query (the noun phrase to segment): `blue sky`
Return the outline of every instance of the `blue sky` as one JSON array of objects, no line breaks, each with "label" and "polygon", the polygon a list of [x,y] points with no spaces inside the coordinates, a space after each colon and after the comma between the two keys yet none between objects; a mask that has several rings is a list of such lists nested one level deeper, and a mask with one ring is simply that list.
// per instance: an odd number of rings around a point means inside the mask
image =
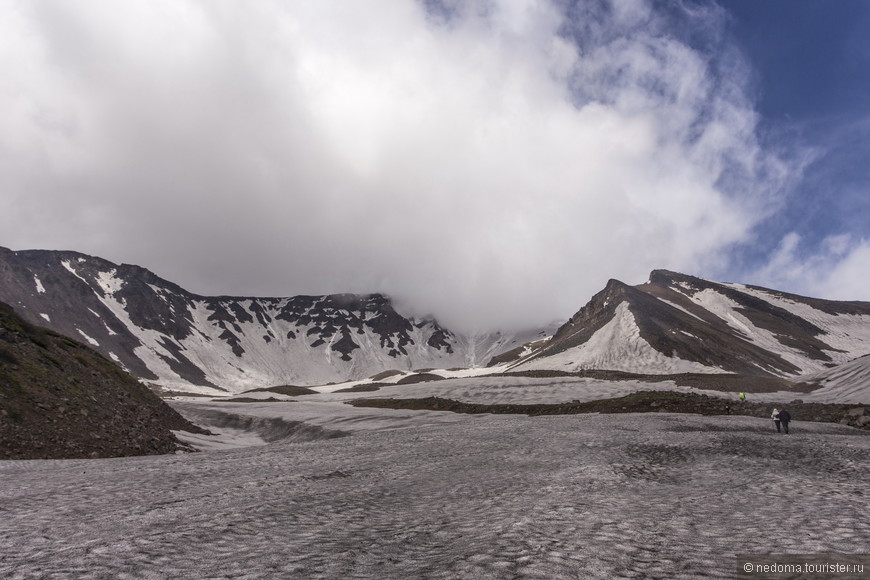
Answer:
[{"label": "blue sky", "polygon": [[[808,148],[812,155],[782,210],[762,224],[759,247],[746,249],[746,258],[761,262],[768,258],[774,244],[793,231],[801,236],[800,248],[796,252],[796,259],[816,256],[827,237],[851,235],[854,241],[870,237],[870,84],[870,41],[866,38],[870,25],[870,4],[861,0],[839,0],[835,2],[780,0],[721,0],[720,4],[729,12],[729,29],[753,69],[752,96],[761,119],[762,131],[770,135],[772,145],[780,143]],[[781,281],[798,291],[807,291],[803,279]],[[849,282],[853,298],[868,299],[868,294]],[[844,298],[850,295],[828,287],[825,292]]]},{"label": "blue sky", "polygon": [[870,86],[870,46],[865,36],[870,22],[870,8],[864,0],[836,0],[832,2],[784,0],[720,0],[720,4],[730,13],[730,30],[756,70],[758,89],[756,96],[758,112],[771,121],[865,116],[870,108],[867,97]]},{"label": "blue sky", "polygon": [[465,329],[538,324],[568,318],[611,278],[641,284],[651,269],[665,268],[714,279],[751,283],[817,297],[870,300],[870,104],[870,44],[861,34],[870,28],[870,3],[862,0],[509,0],[415,0],[210,2],[205,0],[0,0],[0,245],[15,248],[69,249],[144,266],[198,294],[278,295],[385,291],[408,309]]}]

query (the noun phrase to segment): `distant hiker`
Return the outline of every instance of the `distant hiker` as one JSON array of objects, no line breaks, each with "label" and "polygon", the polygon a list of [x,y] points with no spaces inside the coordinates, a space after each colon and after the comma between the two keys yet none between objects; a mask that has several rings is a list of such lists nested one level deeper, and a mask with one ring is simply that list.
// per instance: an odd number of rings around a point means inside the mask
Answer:
[{"label": "distant hiker", "polygon": [[774,408],[772,412],[771,417],[774,422],[777,432],[781,432],[781,426],[780,428],[781,421],[780,416],[780,412],[778,409]]},{"label": "distant hiker", "polygon": [[731,406],[726,404],[725,409],[727,415],[731,415]]},{"label": "distant hiker", "polygon": [[745,402],[745,394],[744,392],[740,392],[739,394],[739,398],[741,402]]},{"label": "distant hiker", "polygon": [[782,425],[782,428],[785,434],[789,434],[789,423],[791,419],[791,416],[788,410],[784,408],[784,409],[780,410],[778,415],[780,421]]}]

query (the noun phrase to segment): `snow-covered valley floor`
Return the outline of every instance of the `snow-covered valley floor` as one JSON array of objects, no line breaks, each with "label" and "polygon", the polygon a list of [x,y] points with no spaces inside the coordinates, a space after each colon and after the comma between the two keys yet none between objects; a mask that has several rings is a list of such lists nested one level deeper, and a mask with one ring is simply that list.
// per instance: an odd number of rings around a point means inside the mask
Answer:
[{"label": "snow-covered valley floor", "polygon": [[[182,412],[223,426],[214,450],[196,454],[100,460],[0,461],[0,578],[302,578],[483,578],[732,578],[739,572],[735,553],[870,553],[870,437],[866,432],[834,424],[794,421],[791,435],[778,435],[769,420],[736,416],[707,417],[670,414],[583,415],[537,417],[362,409],[342,404],[338,393],[278,403],[180,403]],[[284,436],[268,445],[232,447]]]}]

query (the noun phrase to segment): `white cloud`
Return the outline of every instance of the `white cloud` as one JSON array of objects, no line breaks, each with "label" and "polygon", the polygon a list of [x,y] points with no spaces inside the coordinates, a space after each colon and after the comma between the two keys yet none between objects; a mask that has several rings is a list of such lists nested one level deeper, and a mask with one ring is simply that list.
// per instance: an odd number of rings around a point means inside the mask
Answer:
[{"label": "white cloud", "polygon": [[[612,276],[639,283],[651,268],[664,267],[692,272],[720,264],[725,248],[744,239],[767,213],[789,170],[760,147],[755,136],[757,117],[743,94],[740,60],[728,61],[729,77],[713,74],[714,57],[684,44],[649,2],[590,3],[568,14],[549,2],[450,3],[448,17],[436,18],[417,2],[199,2],[192,0],[71,3],[45,0],[0,3],[0,116],[0,150],[8,161],[0,170],[7,212],[0,219],[4,246],[76,249],[145,266],[199,293],[283,294],[383,290],[458,327],[537,323],[570,315]],[[714,29],[722,26],[720,13],[713,9],[684,16]]]},{"label": "white cloud", "polygon": [[806,247],[799,234],[792,232],[784,237],[766,264],[745,276],[757,285],[788,291],[808,296],[836,300],[870,300],[870,289],[868,285],[868,268],[870,264],[870,240],[853,238],[850,234],[827,236],[816,248]]},{"label": "white cloud", "polygon": [[864,239],[851,245],[847,251],[842,252],[842,259],[836,263],[831,271],[821,284],[818,295],[837,300],[870,300],[870,275],[867,274],[870,267],[870,240]]}]

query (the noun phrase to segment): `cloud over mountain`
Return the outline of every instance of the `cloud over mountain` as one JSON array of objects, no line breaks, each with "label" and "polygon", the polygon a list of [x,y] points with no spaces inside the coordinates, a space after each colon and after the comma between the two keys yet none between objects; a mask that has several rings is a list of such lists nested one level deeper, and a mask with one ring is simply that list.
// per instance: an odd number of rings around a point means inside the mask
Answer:
[{"label": "cloud over mountain", "polygon": [[468,330],[503,323],[520,327],[565,317],[612,276],[636,283],[653,268],[716,273],[729,267],[726,249],[750,239],[753,228],[774,211],[798,166],[764,147],[757,132],[758,117],[747,94],[749,68],[727,40],[725,13],[713,4],[657,11],[650,2],[373,2],[200,2],[192,0],[76,4],[50,1],[2,3],[0,11],[0,137],[4,246],[74,249],[146,266],[194,291],[211,294],[281,295],[382,291],[433,314],[450,327]]}]

